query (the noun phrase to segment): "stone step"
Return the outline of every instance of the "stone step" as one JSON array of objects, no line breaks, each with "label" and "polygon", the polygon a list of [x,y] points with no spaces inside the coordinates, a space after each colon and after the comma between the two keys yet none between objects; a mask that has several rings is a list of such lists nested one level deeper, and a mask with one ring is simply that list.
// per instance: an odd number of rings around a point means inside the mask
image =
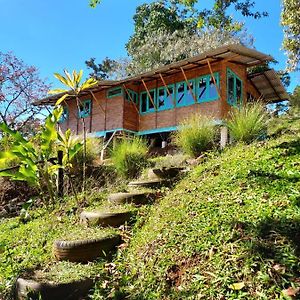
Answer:
[{"label": "stone step", "polygon": [[106,257],[110,253],[115,250],[117,246],[121,243],[121,239],[120,235],[110,235],[101,238],[81,240],[70,241],[66,240],[56,240],[53,245],[53,253],[55,258],[59,261],[81,262],[84,263],[92,261],[100,257]]},{"label": "stone step", "polygon": [[166,185],[170,184],[170,180],[157,178],[158,179],[153,179],[134,181],[130,182],[128,185],[129,188],[150,188],[154,189],[159,188]]},{"label": "stone step", "polygon": [[126,203],[130,204],[141,205],[150,203],[156,198],[156,194],[153,192],[129,192],[125,193],[120,193],[110,194],[108,197],[108,201],[115,204],[126,204]]},{"label": "stone step", "polygon": [[168,168],[164,167],[162,168],[157,168],[149,169],[148,174],[148,178],[153,180],[156,179],[172,179],[177,177],[184,169],[183,167],[170,167]]},{"label": "stone step", "polygon": [[80,215],[80,222],[91,226],[98,226],[96,225],[107,226],[118,227],[130,221],[134,215],[134,212],[130,211],[118,212],[113,212],[93,211],[83,211]]},{"label": "stone step", "polygon": [[61,300],[69,299],[78,300],[87,295],[89,291],[92,287],[95,282],[91,279],[87,278],[79,281],[75,281],[68,283],[58,283],[56,284],[44,282],[40,282],[34,279],[30,279],[18,278],[16,282],[16,295],[18,300],[33,299],[54,300],[52,299]]}]

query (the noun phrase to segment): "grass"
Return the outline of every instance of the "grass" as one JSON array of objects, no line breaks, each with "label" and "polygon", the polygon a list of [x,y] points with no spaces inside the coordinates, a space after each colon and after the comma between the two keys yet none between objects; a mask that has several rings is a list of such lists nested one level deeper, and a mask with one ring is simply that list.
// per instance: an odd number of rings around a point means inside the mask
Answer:
[{"label": "grass", "polygon": [[181,123],[178,131],[174,135],[174,141],[177,146],[185,153],[193,157],[198,157],[203,152],[212,148],[216,132],[215,126],[212,119],[201,115],[196,114]]},{"label": "grass", "polygon": [[[256,142],[250,145],[238,144],[220,154],[216,154],[199,166],[177,185],[174,190],[153,207],[135,232],[128,248],[119,254],[118,260],[113,261],[116,265],[112,282],[108,270],[102,275],[107,284],[103,288],[103,280],[99,283],[91,299],[118,299],[124,297],[132,299],[291,299],[284,294],[286,289],[299,286],[300,244],[300,120],[282,119],[282,125],[272,129],[272,138],[265,142]],[[284,135],[280,134],[283,128],[287,129]]]},{"label": "grass", "polygon": [[229,129],[230,133],[235,141],[240,142],[250,143],[262,137],[266,131],[267,127],[267,114],[264,107],[261,103],[257,102],[258,103],[252,103],[243,106],[239,108],[235,108],[231,113],[230,118],[227,122],[227,125]]},{"label": "grass", "polygon": [[134,138],[130,140],[123,140],[116,145],[114,149],[112,149],[111,154],[111,158],[114,165],[118,174],[126,178],[132,178],[137,177],[144,166],[146,165],[147,159],[146,157],[148,150],[146,143],[140,138]]}]

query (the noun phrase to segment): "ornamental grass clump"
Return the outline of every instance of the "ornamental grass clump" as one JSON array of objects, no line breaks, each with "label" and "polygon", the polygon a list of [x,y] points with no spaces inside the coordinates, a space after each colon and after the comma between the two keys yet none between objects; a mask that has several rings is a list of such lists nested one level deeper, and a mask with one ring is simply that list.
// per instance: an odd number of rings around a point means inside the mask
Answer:
[{"label": "ornamental grass clump", "polygon": [[183,150],[183,152],[193,157],[198,157],[201,153],[210,149],[213,147],[214,141],[216,134],[216,127],[213,119],[208,117],[196,114],[181,123],[178,131],[174,135],[174,141],[177,146]]},{"label": "ornamental grass clump", "polygon": [[117,144],[111,152],[111,158],[114,165],[118,174],[126,178],[133,178],[140,174],[142,168],[146,166],[147,162],[147,156],[148,148],[146,142],[140,138],[134,138],[130,140],[123,140]]},{"label": "ornamental grass clump", "polygon": [[259,101],[255,103],[247,104],[239,108],[235,108],[230,114],[230,118],[227,122],[227,126],[234,141],[237,141],[246,143],[250,143],[255,140],[259,139],[263,136],[267,129],[267,119],[268,121],[267,113],[263,106]]}]

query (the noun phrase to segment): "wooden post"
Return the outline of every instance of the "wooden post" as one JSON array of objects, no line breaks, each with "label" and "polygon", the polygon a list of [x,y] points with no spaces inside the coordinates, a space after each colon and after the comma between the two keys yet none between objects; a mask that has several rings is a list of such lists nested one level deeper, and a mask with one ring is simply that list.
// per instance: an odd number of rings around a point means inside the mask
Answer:
[{"label": "wooden post", "polygon": [[183,68],[181,66],[180,68],[184,77],[186,83],[191,94],[192,95],[195,102],[196,103],[197,103],[197,99],[195,95],[190,86],[190,84],[185,73]]},{"label": "wooden post", "polygon": [[62,166],[63,160],[63,151],[59,150],[57,153],[57,162],[59,169],[58,167],[57,180],[57,196],[60,198],[62,198],[64,194],[64,174]]},{"label": "wooden post", "polygon": [[219,96],[219,97],[221,101],[221,95],[220,90],[217,84],[212,70],[211,65],[208,59],[207,58],[207,63],[212,77],[214,84],[217,90],[217,92]]},{"label": "wooden post", "polygon": [[226,126],[222,126],[220,129],[220,145],[221,149],[224,149],[225,147],[228,143],[228,128]]}]

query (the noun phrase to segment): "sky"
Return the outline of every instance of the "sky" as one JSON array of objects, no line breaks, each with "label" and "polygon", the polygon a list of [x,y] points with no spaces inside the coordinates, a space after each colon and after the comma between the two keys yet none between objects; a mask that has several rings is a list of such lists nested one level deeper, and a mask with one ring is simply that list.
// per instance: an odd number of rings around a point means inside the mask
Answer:
[{"label": "sky", "polygon": [[[105,0],[95,9],[90,8],[87,0],[0,0],[0,22],[1,26],[0,37],[0,51],[5,52],[11,51],[28,65],[34,65],[39,69],[41,77],[46,79],[54,87],[59,85],[53,75],[54,72],[62,73],[63,69],[74,70],[84,69],[85,75],[89,75],[84,62],[92,56],[99,62],[106,57],[115,58],[126,57],[125,45],[133,31],[133,16],[137,6],[151,0]],[[244,21],[249,32],[255,39],[254,45],[257,50],[273,56],[280,63],[273,68],[278,69],[285,69],[286,57],[284,52],[280,50],[283,37],[283,33],[280,23],[280,0],[257,0],[257,9],[268,11],[269,17],[258,20],[246,19],[232,11],[231,13],[236,16],[238,20]],[[300,83],[300,72],[291,74],[292,81],[288,91],[293,91],[294,87]],[[199,0],[200,7],[210,7],[212,0]]]}]

